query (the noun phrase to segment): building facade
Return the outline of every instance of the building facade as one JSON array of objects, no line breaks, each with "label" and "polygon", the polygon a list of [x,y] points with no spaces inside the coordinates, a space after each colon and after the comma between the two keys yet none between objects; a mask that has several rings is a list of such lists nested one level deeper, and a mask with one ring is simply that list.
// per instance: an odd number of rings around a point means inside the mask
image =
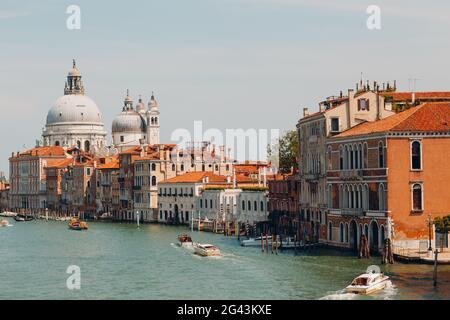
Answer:
[{"label": "building facade", "polygon": [[327,201],[330,208],[327,224],[329,243],[335,246],[358,249],[361,235],[367,236],[372,253],[380,252],[386,238],[391,239],[395,247],[419,249],[421,243],[428,247],[428,241],[434,246],[436,235],[428,221],[447,215],[450,211],[450,197],[443,186],[450,177],[448,166],[450,153],[441,151],[448,150],[450,143],[450,103],[425,103],[382,120],[364,123],[334,137],[328,143],[327,161],[328,165]]}]

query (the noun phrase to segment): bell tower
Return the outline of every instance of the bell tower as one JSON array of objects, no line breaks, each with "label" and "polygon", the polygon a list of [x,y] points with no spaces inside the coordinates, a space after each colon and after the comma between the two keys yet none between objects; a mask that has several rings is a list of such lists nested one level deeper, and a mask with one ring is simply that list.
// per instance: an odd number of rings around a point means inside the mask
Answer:
[{"label": "bell tower", "polygon": [[65,85],[64,92],[65,95],[78,94],[84,95],[84,88],[83,83],[81,79],[81,74],[79,70],[76,66],[76,63],[74,58],[73,61],[73,66],[71,70],[69,71]]},{"label": "bell tower", "polygon": [[158,104],[154,96],[153,91],[152,93],[151,99],[148,104],[147,123],[147,143],[150,144],[160,144],[160,113],[158,108]]}]

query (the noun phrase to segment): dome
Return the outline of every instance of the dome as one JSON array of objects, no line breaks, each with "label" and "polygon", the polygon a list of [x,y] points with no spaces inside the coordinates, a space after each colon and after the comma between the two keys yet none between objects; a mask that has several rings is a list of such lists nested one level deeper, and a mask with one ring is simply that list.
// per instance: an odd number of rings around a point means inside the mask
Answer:
[{"label": "dome", "polygon": [[126,133],[124,132],[130,133],[132,132],[137,133],[141,133],[146,131],[146,125],[144,120],[136,111],[132,110],[125,110],[116,116],[112,124],[112,132],[115,133]]},{"label": "dome", "polygon": [[71,69],[68,74],[70,76],[81,76],[81,74],[78,68],[75,67]]},{"label": "dome", "polygon": [[145,105],[142,101],[142,99],[139,99],[139,101],[137,105],[136,106],[136,111],[140,113],[143,112],[147,111],[146,110]]},{"label": "dome", "polygon": [[65,95],[56,100],[54,105],[47,114],[47,120],[46,124],[50,125],[58,123],[93,123],[103,125],[102,123],[101,114],[99,109],[93,100],[86,96],[77,94],[78,95]]}]

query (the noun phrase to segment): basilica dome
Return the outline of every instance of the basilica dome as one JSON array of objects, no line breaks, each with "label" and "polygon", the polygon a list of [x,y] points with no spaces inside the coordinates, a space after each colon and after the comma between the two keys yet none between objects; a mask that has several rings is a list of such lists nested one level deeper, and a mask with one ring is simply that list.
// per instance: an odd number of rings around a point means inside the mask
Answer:
[{"label": "basilica dome", "polygon": [[112,133],[141,133],[146,131],[146,125],[145,121],[141,115],[137,111],[130,109],[132,110],[125,110],[118,114],[113,121],[112,126]]},{"label": "basilica dome", "polygon": [[58,123],[90,123],[102,125],[101,113],[95,102],[87,96],[79,94],[72,94],[68,95],[65,95],[56,100],[53,106],[48,112],[46,124],[50,125]]}]

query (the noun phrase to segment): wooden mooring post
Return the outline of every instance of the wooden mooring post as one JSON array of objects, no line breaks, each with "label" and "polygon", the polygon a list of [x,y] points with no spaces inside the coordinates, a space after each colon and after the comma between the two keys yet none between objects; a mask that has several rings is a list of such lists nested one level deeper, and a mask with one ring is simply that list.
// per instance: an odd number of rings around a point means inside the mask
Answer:
[{"label": "wooden mooring post", "polygon": [[438,257],[438,249],[435,249],[434,255],[434,263],[433,280],[433,286],[436,287],[437,285],[437,273]]}]

